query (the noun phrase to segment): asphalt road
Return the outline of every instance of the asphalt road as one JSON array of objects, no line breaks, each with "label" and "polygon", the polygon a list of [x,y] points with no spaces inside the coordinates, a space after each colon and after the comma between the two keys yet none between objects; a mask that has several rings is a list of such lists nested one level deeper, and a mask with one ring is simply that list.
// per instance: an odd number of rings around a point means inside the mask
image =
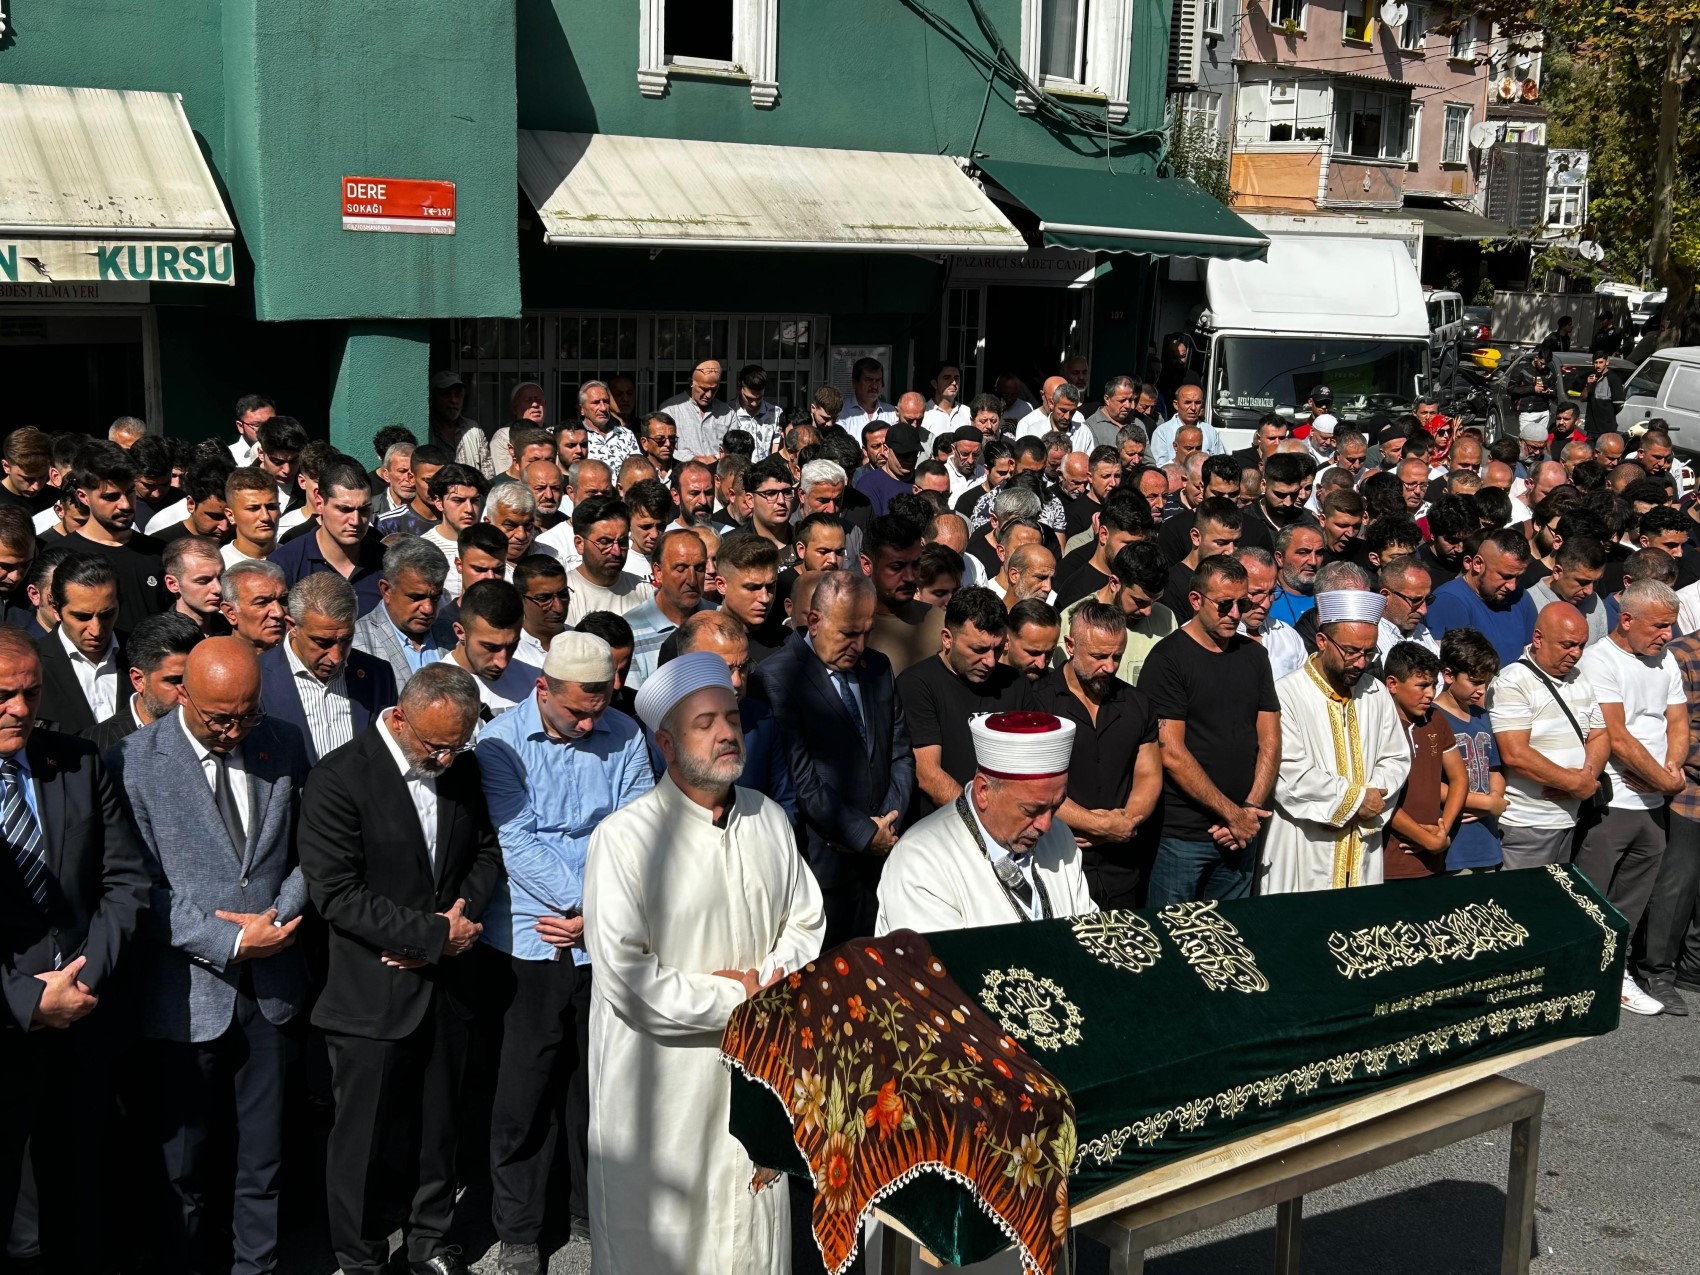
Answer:
[{"label": "asphalt road", "polygon": [[[1700,1270],[1700,1056],[1700,1017],[1644,1019],[1625,1014],[1618,1032],[1544,1058],[1508,1074],[1546,1091],[1533,1275],[1689,1275]],[[1308,1275],[1490,1275],[1497,1272],[1508,1155],[1508,1132],[1499,1131],[1309,1196],[1304,1204],[1303,1269]],[[1149,1275],[1268,1275],[1274,1251],[1274,1211],[1269,1210],[1193,1236],[1147,1255]],[[331,1275],[336,1269],[323,1233],[322,1187],[300,1181],[285,1196],[284,1275]],[[485,1200],[476,1189],[462,1200],[460,1244],[480,1275],[495,1271],[495,1256]],[[549,1265],[550,1275],[588,1275],[581,1252],[559,1251]],[[1087,1245],[1080,1254],[1079,1275],[1103,1275],[1108,1263]],[[302,1131],[304,1153],[322,1147],[322,1131]],[[1689,997],[1700,1016],[1700,996]]]}]

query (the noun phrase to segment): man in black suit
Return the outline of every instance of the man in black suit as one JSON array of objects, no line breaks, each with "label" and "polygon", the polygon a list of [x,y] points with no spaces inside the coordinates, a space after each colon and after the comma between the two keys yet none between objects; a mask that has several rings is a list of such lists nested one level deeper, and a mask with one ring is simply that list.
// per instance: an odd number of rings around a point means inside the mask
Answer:
[{"label": "man in black suit", "polygon": [[365,732],[377,715],[396,701],[395,675],[387,661],[352,648],[358,606],[355,591],[338,573],[317,571],[298,580],[289,592],[289,630],[284,642],[260,656],[263,707],[269,715],[297,726],[305,739],[311,764]]},{"label": "man in black suit", "polygon": [[53,631],[35,642],[41,663],[42,691],[38,712],[43,725],[67,734],[83,733],[114,714],[123,696],[125,655],[116,631],[120,608],[118,579],[109,560],[92,554],[75,553],[60,564],[53,577],[51,595],[60,621]]},{"label": "man in black suit", "polygon": [[444,1246],[454,1207],[458,1093],[476,992],[474,967],[465,956],[482,930],[476,922],[504,871],[475,756],[466,755],[478,720],[479,692],[470,675],[452,663],[438,663],[412,675],[398,703],[355,740],[329,754],[308,776],[300,818],[299,851],[312,902],[329,925],[328,976],[311,1018],[327,1035],[336,1111],[327,1154],[328,1229],[343,1275],[374,1275],[387,1269],[387,1235],[400,1224],[413,1275],[464,1275],[467,1267]]},{"label": "man in black suit", "polygon": [[826,948],[874,930],[880,869],[896,838],[915,785],[915,765],[907,727],[896,696],[890,660],[865,646],[873,626],[875,598],[872,582],[858,573],[836,571],[823,574],[806,613],[807,629],[757,667],[754,674],[758,694],[772,706],[785,739],[804,832],[804,853],[821,887],[827,919]]},{"label": "man in black suit", "polygon": [[199,625],[179,612],[165,612],[142,620],[125,644],[126,679],[119,683],[119,705],[114,714],[82,733],[102,754],[129,735],[170,712],[180,701],[188,656],[204,635]]},{"label": "man in black suit", "polygon": [[107,1269],[102,1254],[102,1194],[112,1011],[98,1003],[149,902],[149,883],[140,847],[113,782],[90,743],[34,727],[41,693],[41,663],[33,645],[17,630],[0,628],[0,992],[0,1072],[11,1092],[0,1104],[0,1237],[10,1232],[27,1141],[36,1181],[42,1249],[50,1272],[82,1275]]}]

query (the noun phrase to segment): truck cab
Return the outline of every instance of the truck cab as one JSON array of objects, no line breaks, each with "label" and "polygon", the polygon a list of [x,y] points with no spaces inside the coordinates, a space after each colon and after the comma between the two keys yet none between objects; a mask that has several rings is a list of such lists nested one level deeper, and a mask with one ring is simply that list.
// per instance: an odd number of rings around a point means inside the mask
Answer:
[{"label": "truck cab", "polygon": [[1199,319],[1195,344],[1196,368],[1206,392],[1207,416],[1230,447],[1246,446],[1260,419],[1271,411],[1298,424],[1311,389],[1326,384],[1333,391],[1335,413],[1343,426],[1410,411],[1430,380],[1430,319],[1415,265],[1405,244],[1393,238],[1272,235],[1265,262],[1210,260],[1206,274],[1207,307]]}]

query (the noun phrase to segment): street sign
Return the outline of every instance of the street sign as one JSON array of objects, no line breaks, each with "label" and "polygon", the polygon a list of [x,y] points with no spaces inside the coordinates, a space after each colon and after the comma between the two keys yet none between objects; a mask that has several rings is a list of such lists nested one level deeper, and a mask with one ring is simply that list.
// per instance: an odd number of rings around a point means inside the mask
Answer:
[{"label": "street sign", "polygon": [[456,229],[456,190],[454,182],[433,180],[380,178],[347,176],[342,179],[342,225],[345,230],[427,234],[454,234]]}]

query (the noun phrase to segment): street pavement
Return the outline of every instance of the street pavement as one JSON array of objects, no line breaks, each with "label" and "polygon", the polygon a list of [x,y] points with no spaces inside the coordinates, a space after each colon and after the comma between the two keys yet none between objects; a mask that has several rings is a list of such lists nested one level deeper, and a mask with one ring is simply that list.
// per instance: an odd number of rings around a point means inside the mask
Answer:
[{"label": "street pavement", "polygon": [[[1532,1275],[1689,1275],[1700,1270],[1700,1059],[1700,1018],[1625,1016],[1617,1033],[1556,1053],[1507,1074],[1546,1091]],[[1490,1275],[1497,1272],[1509,1147],[1508,1130],[1501,1130],[1306,1197],[1302,1267],[1306,1275]],[[1268,1210],[1152,1251],[1146,1258],[1149,1275],[1268,1275],[1274,1252],[1274,1210]],[[298,1173],[285,1197],[284,1275],[332,1275],[336,1268],[325,1241],[321,1177]],[[485,1196],[474,1189],[461,1204],[463,1255],[483,1275],[496,1267]],[[589,1275],[581,1252],[559,1251],[549,1265],[550,1275]],[[1082,1243],[1079,1275],[1105,1275],[1106,1254]],[[303,1135],[323,1155],[321,1131]],[[1689,997],[1699,1015],[1700,996]]]}]

